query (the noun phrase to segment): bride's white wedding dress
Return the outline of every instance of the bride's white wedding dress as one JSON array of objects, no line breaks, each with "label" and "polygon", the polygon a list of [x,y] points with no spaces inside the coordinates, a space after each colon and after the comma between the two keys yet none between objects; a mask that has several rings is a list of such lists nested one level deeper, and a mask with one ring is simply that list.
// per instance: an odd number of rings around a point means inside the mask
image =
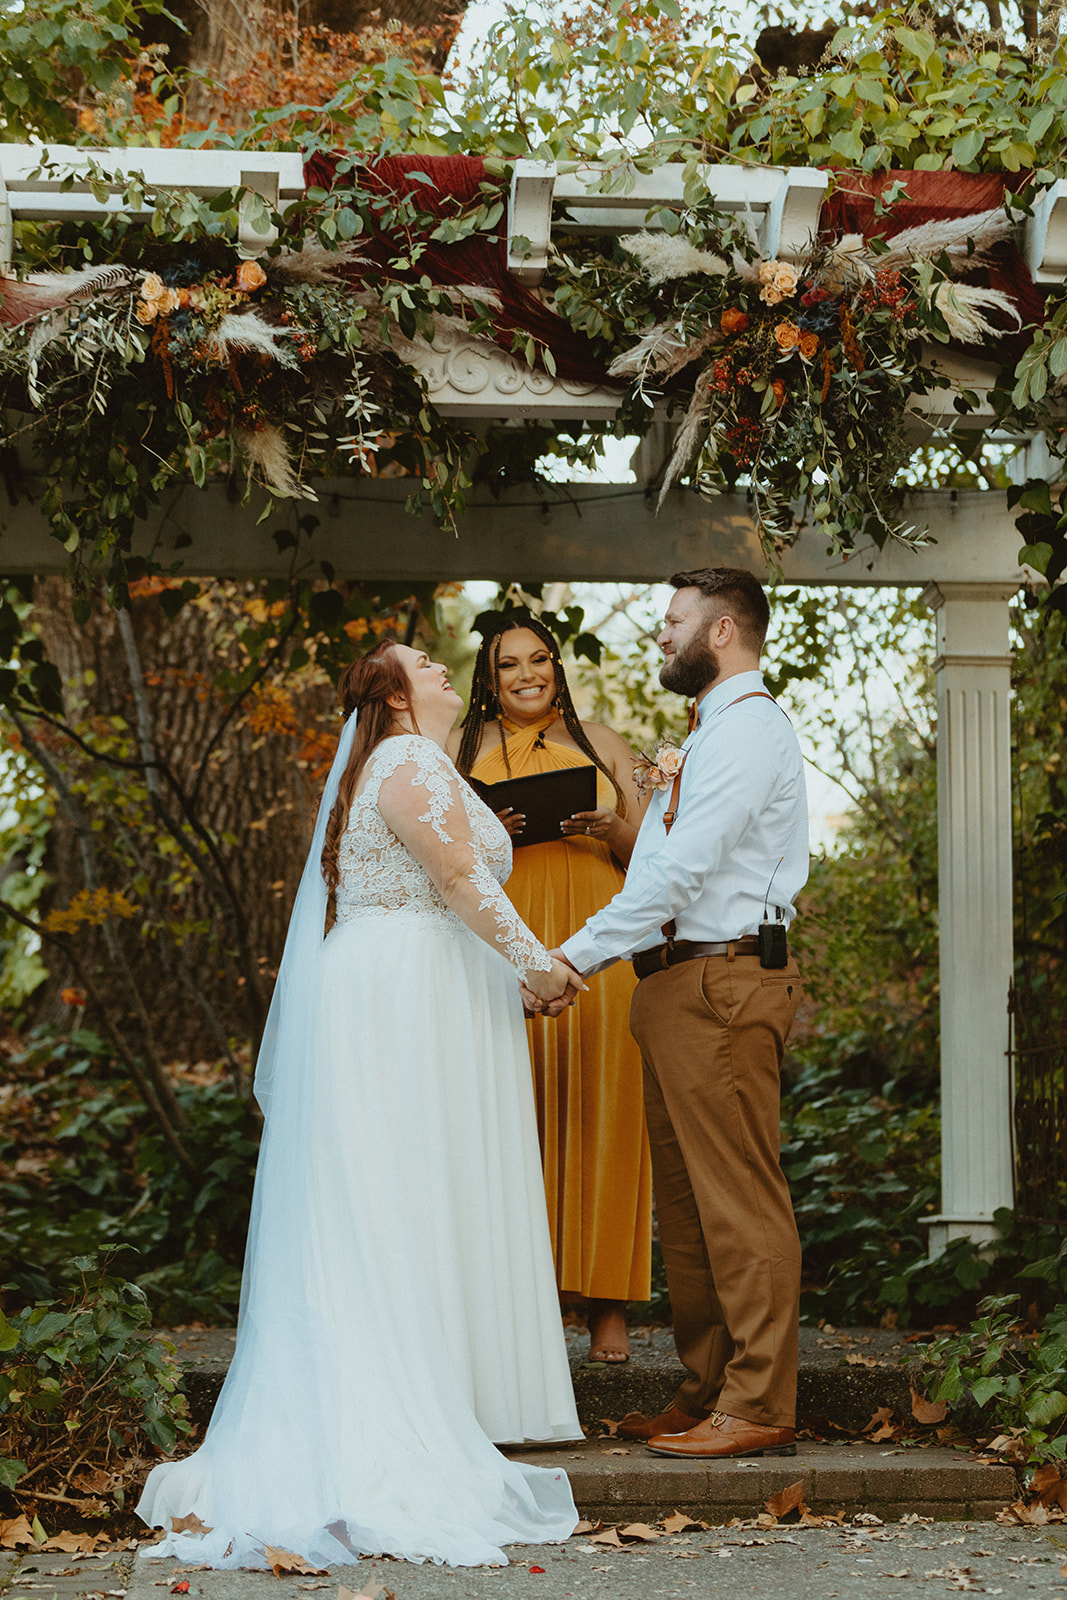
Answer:
[{"label": "bride's white wedding dress", "polygon": [[510,869],[511,840],[433,741],[410,734],[385,739],[370,758],[340,846],[336,925],[315,950],[304,1007],[311,1036],[297,1070],[275,1071],[260,1156],[236,1353],[204,1442],[195,1455],[154,1468],[136,1510],[167,1537],[142,1553],[230,1566],[264,1566],[267,1544],[294,1551],[318,1566],[352,1562],[358,1552],[467,1565],[501,1562],[504,1544],[566,1539],[577,1518],[565,1473],[511,1462],[492,1444],[579,1438],[545,1218],[529,1058],[515,973],[549,964],[499,887]]}]

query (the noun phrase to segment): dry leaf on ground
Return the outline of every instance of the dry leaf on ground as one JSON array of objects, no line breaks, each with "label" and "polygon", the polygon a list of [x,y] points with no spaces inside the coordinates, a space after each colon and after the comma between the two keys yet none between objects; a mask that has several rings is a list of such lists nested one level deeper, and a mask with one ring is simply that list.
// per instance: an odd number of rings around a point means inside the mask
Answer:
[{"label": "dry leaf on ground", "polygon": [[[623,1421],[629,1420],[624,1418],[617,1421],[612,1419],[604,1418],[598,1419],[599,1425],[606,1431],[602,1437],[607,1437],[614,1438],[618,1436],[618,1429]],[[629,1414],[633,1417],[636,1418],[636,1414]]]},{"label": "dry leaf on ground", "polygon": [[15,1549],[24,1546],[32,1547],[38,1542],[35,1538],[29,1522],[25,1514],[12,1519],[0,1520],[0,1548]]},{"label": "dry leaf on ground", "polygon": [[706,1530],[709,1525],[676,1510],[661,1520],[661,1525],[665,1533],[671,1534],[694,1530]]},{"label": "dry leaf on ground", "polygon": [[171,1529],[173,1533],[187,1532],[198,1534],[205,1534],[211,1532],[211,1528],[203,1524],[201,1520],[195,1513],[190,1513],[182,1517],[171,1519]]},{"label": "dry leaf on ground", "polygon": [[631,1449],[627,1448],[611,1448],[603,1453],[615,1456],[631,1456],[633,1453]]},{"label": "dry leaf on ground", "polygon": [[268,1545],[264,1551],[265,1558],[276,1577],[293,1573],[312,1576],[327,1576],[326,1571],[315,1567],[306,1561],[301,1555]]},{"label": "dry leaf on ground", "polygon": [[46,1540],[42,1547],[46,1551],[58,1551],[70,1553],[81,1552],[93,1552],[99,1544],[106,1543],[106,1535],[85,1533],[76,1534],[63,1532],[53,1536]]},{"label": "dry leaf on ground", "polygon": [[576,1525],[571,1537],[582,1536],[592,1533],[598,1530],[603,1524],[599,1521],[580,1520]]},{"label": "dry leaf on ground", "polygon": [[867,1367],[877,1367],[884,1364],[876,1357],[859,1353],[849,1353],[844,1358],[846,1364],[855,1365],[859,1365]]},{"label": "dry leaf on ground", "polygon": [[1020,1501],[997,1513],[997,1521],[1015,1523],[1031,1526],[1045,1526],[1049,1521],[1049,1513],[1045,1506],[1039,1502],[1031,1507]]},{"label": "dry leaf on ground", "polygon": [[919,1394],[915,1387],[911,1384],[912,1414],[916,1421],[924,1425],[940,1423],[944,1420],[948,1410],[948,1402],[944,1400],[936,1402],[931,1402]]},{"label": "dry leaf on ground", "polygon": [[395,1600],[395,1594],[380,1579],[372,1574],[360,1591],[352,1591],[342,1585],[338,1586],[337,1600]]},{"label": "dry leaf on ground", "polygon": [[631,1540],[637,1542],[652,1542],[664,1536],[662,1531],[653,1527],[646,1523],[632,1523],[618,1528],[619,1535],[624,1540]]},{"label": "dry leaf on ground", "polygon": [[623,1548],[623,1543],[616,1529],[613,1527],[593,1536],[590,1542],[598,1546],[605,1546],[613,1548]]},{"label": "dry leaf on ground", "polygon": [[776,1518],[780,1518],[794,1510],[808,1511],[804,1501],[805,1481],[802,1479],[771,1496],[764,1502],[767,1512]]}]

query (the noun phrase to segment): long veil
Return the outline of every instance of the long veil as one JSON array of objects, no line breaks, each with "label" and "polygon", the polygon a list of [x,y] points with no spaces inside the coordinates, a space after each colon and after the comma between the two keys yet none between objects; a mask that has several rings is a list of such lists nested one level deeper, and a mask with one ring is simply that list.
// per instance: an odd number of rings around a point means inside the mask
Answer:
[{"label": "long veil", "polygon": [[270,1103],[279,1075],[287,1068],[297,1070],[315,1025],[312,964],[323,939],[328,893],[322,872],[321,859],[327,825],[352,748],[358,716],[354,710],[345,721],[319,806],[313,838],[293,906],[281,962],[256,1063],[253,1092],[265,1117],[269,1115]]}]

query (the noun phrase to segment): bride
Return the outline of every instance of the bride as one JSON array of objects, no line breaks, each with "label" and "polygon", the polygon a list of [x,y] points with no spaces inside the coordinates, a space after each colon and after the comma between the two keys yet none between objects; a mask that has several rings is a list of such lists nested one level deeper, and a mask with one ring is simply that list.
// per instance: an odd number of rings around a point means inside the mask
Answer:
[{"label": "bride", "polygon": [[235,1356],[203,1443],[195,1454],[154,1468],[136,1510],[165,1537],[142,1552],[227,1567],[266,1567],[266,1546],[282,1547],[321,1567],[374,1553],[464,1566],[505,1562],[504,1544],[567,1539],[578,1520],[565,1473],[509,1461],[495,1444],[580,1438],[559,1318],[544,1201],[519,976],[543,1004],[568,997],[574,978],[523,925],[499,885],[510,869],[511,840],[447,759],[442,747],[461,704],[443,668],[408,646],[386,643],[347,669],[340,682],[346,720],[294,909],[255,1079],[266,1122],[257,1173]]}]

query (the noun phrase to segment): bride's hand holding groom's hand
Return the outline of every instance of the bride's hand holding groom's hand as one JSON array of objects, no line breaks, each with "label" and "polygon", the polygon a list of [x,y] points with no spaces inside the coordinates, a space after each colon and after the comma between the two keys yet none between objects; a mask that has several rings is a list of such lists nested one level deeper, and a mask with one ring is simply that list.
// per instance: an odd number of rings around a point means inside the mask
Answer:
[{"label": "bride's hand holding groom's hand", "polygon": [[542,1013],[554,1018],[574,1002],[579,992],[586,991],[587,987],[578,972],[556,952],[550,951],[552,966],[548,972],[527,972],[527,983],[520,983],[520,991],[526,1011],[531,1014]]}]

